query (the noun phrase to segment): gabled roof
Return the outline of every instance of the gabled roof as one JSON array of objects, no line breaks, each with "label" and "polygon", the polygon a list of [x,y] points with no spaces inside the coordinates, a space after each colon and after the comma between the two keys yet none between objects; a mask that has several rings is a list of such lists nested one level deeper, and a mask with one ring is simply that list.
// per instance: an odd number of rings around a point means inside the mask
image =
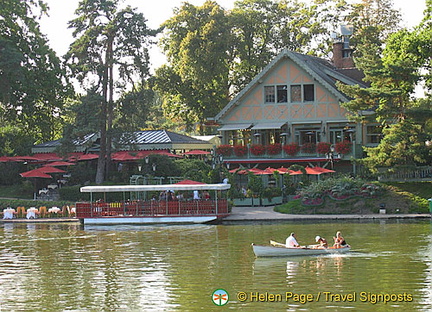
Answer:
[{"label": "gabled roof", "polygon": [[336,81],[339,81],[345,84],[352,85],[358,84],[361,86],[366,86],[361,80],[362,75],[360,71],[356,69],[350,69],[350,71],[343,71],[336,68],[328,61],[324,59],[308,55],[301,54],[284,49],[242,90],[214,117],[216,121],[223,117],[239,100],[258,84],[262,81],[262,80],[279,62],[285,58],[289,58],[297,65],[310,75],[321,84],[340,101],[345,102],[350,100],[347,96],[337,89],[336,85]]},{"label": "gabled roof", "polygon": [[[208,149],[213,146],[207,141],[196,139],[192,137],[164,130],[146,130],[127,133],[123,133],[118,140],[113,140],[117,149],[122,150],[129,150],[130,148],[142,150],[151,149],[169,149],[173,148],[184,149],[198,149],[196,148]],[[82,150],[86,148],[83,145],[93,142],[92,150],[100,148],[97,142],[100,134],[94,133],[85,136],[83,139],[72,140],[76,150]],[[56,140],[33,146],[32,151],[35,153],[43,153],[52,152],[61,145],[61,140]]]}]

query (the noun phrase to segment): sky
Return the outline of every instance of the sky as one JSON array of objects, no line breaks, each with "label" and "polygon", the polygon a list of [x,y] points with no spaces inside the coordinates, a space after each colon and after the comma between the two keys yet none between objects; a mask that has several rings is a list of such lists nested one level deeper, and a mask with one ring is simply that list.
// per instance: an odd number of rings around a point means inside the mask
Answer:
[{"label": "sky", "polygon": [[[67,51],[71,42],[73,41],[72,30],[67,28],[67,22],[74,18],[74,12],[78,6],[79,0],[69,0],[65,1],[55,0],[45,0],[49,7],[49,17],[44,17],[40,22],[42,31],[48,38],[50,46],[57,52],[58,56],[63,56]],[[180,7],[184,0],[124,0],[125,4],[138,9],[137,11],[143,13],[147,21],[147,25],[151,28],[157,28],[166,20],[173,16],[173,9]],[[417,25],[422,20],[425,7],[425,0],[393,0],[395,9],[400,9],[403,17],[403,26],[410,27]],[[151,68],[157,68],[166,62],[165,58],[157,46],[150,51]],[[232,9],[234,5],[235,0],[216,0],[217,3],[226,9]],[[194,5],[202,5],[206,0],[188,0],[188,2]]]}]

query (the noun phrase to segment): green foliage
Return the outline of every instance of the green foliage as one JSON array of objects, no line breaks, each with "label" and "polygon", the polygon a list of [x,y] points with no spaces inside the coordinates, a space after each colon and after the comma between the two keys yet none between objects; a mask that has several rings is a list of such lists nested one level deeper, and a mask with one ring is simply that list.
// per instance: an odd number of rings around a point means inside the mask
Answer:
[{"label": "green foliage", "polygon": [[204,161],[196,159],[180,159],[175,161],[180,169],[180,175],[186,179],[188,179],[200,182],[209,183],[214,181],[209,181],[209,173],[211,170],[211,166],[205,163]]},{"label": "green foliage", "polygon": [[[69,66],[75,76],[84,86],[92,97],[89,102],[94,103],[93,107],[86,107],[87,102],[81,104],[85,107],[80,111],[87,111],[92,110],[97,113],[91,127],[97,128],[100,135],[100,153],[95,181],[99,184],[103,182],[105,177],[106,155],[110,155],[112,139],[114,116],[116,110],[114,98],[115,92],[124,93],[129,88],[133,90],[133,96],[125,95],[122,99],[123,108],[126,108],[130,101],[136,102],[138,95],[144,95],[136,89],[137,85],[145,86],[145,80],[149,74],[149,54],[148,49],[150,37],[157,33],[147,28],[144,16],[129,6],[121,9],[119,0],[108,1],[100,0],[80,1],[77,13],[78,17],[69,22],[69,27],[74,29],[73,35],[76,39],[71,45],[66,57]],[[74,131],[70,131],[72,138]],[[89,85],[85,84],[90,81]]]},{"label": "green foliage", "polygon": [[262,181],[261,177],[249,172],[248,175],[248,182],[247,189],[251,191],[253,196],[256,197],[261,197],[264,190],[263,182]]},{"label": "green foliage", "polygon": [[3,126],[14,126],[19,125],[20,134],[26,133],[25,137],[32,137],[34,142],[41,142],[57,138],[60,134],[62,123],[60,115],[65,99],[72,94],[70,85],[66,85],[65,71],[59,59],[48,45],[47,39],[40,31],[38,21],[40,16],[47,13],[47,5],[41,1],[24,1],[12,0],[2,3],[0,10],[0,118]]}]

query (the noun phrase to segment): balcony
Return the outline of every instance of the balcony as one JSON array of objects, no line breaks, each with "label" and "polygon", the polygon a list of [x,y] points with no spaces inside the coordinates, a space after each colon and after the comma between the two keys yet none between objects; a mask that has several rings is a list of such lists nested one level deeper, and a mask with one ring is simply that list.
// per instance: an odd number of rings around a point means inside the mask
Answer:
[{"label": "balcony", "polygon": [[313,158],[321,161],[327,159],[349,159],[352,157],[361,158],[362,146],[358,144],[353,145],[350,141],[344,141],[333,145],[329,143],[323,142],[317,143],[319,144],[308,143],[301,145],[290,143],[285,145],[279,144],[281,143],[266,145],[257,144],[239,145],[221,145],[216,148],[216,153],[223,156],[225,161],[234,160],[260,160],[264,159],[268,160],[275,159],[273,160],[281,159],[297,161],[301,161],[301,159],[309,159]]}]

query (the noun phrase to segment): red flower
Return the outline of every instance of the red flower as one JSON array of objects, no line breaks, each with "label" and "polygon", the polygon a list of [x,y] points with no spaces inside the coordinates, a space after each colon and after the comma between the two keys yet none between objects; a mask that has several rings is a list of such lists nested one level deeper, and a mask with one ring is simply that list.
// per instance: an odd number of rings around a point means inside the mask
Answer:
[{"label": "red flower", "polygon": [[285,152],[286,153],[291,156],[293,156],[297,154],[300,150],[300,146],[296,143],[292,143],[290,144],[284,145],[283,148]]},{"label": "red flower", "polygon": [[301,147],[301,151],[305,153],[309,153],[309,154],[317,152],[316,151],[316,144],[314,143],[304,143]]},{"label": "red flower", "polygon": [[255,145],[251,145],[250,149],[252,154],[256,156],[263,155],[265,152],[265,147],[263,145],[257,144],[253,144]]},{"label": "red flower", "polygon": [[222,155],[227,156],[231,156],[233,150],[231,145],[219,145],[216,149],[216,153]]},{"label": "red flower", "polygon": [[326,154],[330,152],[330,148],[331,144],[326,142],[319,142],[317,145],[316,150],[318,153],[319,154]]},{"label": "red flower", "polygon": [[335,144],[335,151],[340,154],[346,154],[350,153],[351,149],[352,143],[348,141],[343,141]]},{"label": "red flower", "polygon": [[276,155],[281,153],[282,149],[282,145],[279,143],[274,143],[276,144],[271,144],[266,146],[267,153],[270,155]]},{"label": "red flower", "polygon": [[237,156],[243,156],[247,154],[247,147],[243,145],[234,145],[234,154]]}]

